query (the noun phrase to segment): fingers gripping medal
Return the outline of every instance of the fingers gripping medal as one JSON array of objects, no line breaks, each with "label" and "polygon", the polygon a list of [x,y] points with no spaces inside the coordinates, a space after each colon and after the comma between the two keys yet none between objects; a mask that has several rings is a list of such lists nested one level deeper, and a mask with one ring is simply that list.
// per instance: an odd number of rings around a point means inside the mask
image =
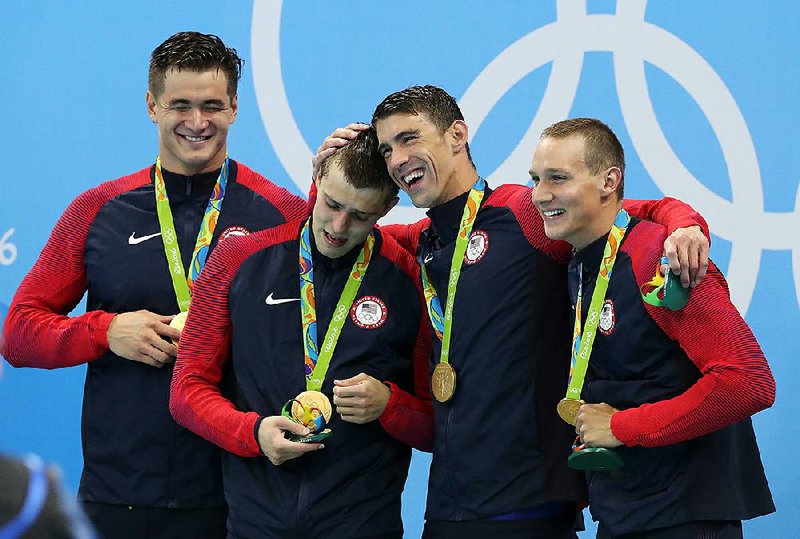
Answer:
[{"label": "fingers gripping medal", "polygon": [[[176,315],[173,318],[170,322],[169,326],[182,332],[185,326],[186,321],[188,316],[188,312],[181,312]],[[173,344],[177,345],[179,343],[174,339],[170,339]]]},{"label": "fingers gripping medal", "polygon": [[322,385],[344,324],[367,269],[374,249],[374,236],[371,234],[367,237],[353,266],[333,314],[321,348],[317,347],[316,316],[316,307],[314,291],[313,260],[310,245],[310,219],[304,225],[300,232],[299,249],[300,300],[302,329],[302,338],[305,356],[304,364],[307,390],[285,404],[282,414],[306,426],[312,432],[306,436],[288,435],[290,440],[300,442],[317,442],[330,435],[331,429],[324,428],[331,421],[332,407],[329,398],[321,392]]},{"label": "fingers gripping medal", "polygon": [[564,421],[574,426],[576,425],[576,416],[581,405],[585,404],[585,401],[578,399],[563,398],[557,405],[557,413]]},{"label": "fingers gripping medal", "polygon": [[449,401],[453,397],[456,387],[456,371],[449,362],[449,354],[452,329],[452,320],[456,290],[469,239],[485,190],[485,181],[479,177],[470,191],[463,211],[455,246],[452,258],[447,288],[448,292],[444,314],[436,291],[429,279],[424,261],[420,261],[422,283],[430,320],[437,338],[441,341],[441,351],[440,360],[433,371],[431,383],[431,389],[435,399],[442,403]]},{"label": "fingers gripping medal", "polygon": [[288,439],[296,442],[305,443],[322,441],[331,434],[331,429],[325,428],[330,421],[332,413],[332,406],[327,396],[318,391],[306,391],[299,394],[296,398],[289,401],[283,406],[282,415],[308,428],[310,433],[304,436],[289,434]]},{"label": "fingers gripping medal", "polygon": [[[585,402],[580,398],[600,317],[600,311],[605,298],[614,264],[630,220],[629,216],[625,210],[620,210],[608,236],[591,300],[585,325],[582,324],[582,284],[583,264],[578,265],[578,280],[572,352],[566,396],[557,404],[557,412],[564,421],[572,425],[576,425],[576,416],[580,408]],[[621,458],[614,452],[604,448],[586,448],[581,445],[576,445],[568,459],[568,466],[582,470],[603,470],[619,468],[623,464]]]}]

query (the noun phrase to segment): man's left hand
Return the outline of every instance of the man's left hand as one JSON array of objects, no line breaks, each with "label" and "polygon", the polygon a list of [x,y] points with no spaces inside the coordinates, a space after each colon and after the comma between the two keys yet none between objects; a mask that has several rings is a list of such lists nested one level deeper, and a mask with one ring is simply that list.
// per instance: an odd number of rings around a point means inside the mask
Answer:
[{"label": "man's left hand", "polygon": [[371,376],[361,373],[353,377],[343,380],[335,380],[333,392],[336,410],[344,421],[361,424],[375,420],[382,414],[388,403],[391,393],[389,387]]},{"label": "man's left hand", "polygon": [[709,241],[703,233],[699,225],[676,229],[664,242],[664,254],[669,260],[669,266],[673,273],[680,276],[683,287],[696,287],[705,276],[708,268]]},{"label": "man's left hand", "polygon": [[622,445],[622,442],[613,435],[611,428],[611,418],[614,413],[620,411],[605,403],[599,404],[585,404],[580,407],[576,417],[576,433],[580,436],[580,441],[588,447],[595,447],[614,448]]}]

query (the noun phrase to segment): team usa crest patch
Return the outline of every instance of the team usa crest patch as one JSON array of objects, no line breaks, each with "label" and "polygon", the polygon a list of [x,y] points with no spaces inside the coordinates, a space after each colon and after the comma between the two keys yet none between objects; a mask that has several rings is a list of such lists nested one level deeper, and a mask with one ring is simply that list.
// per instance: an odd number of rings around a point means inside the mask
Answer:
[{"label": "team usa crest patch", "polygon": [[616,322],[616,317],[613,300],[606,299],[603,304],[600,314],[598,325],[599,332],[607,336],[613,332]]},{"label": "team usa crest patch", "polygon": [[487,233],[481,230],[476,230],[471,233],[466,250],[464,259],[464,263],[469,264],[474,264],[480,261],[485,255],[489,247],[489,238]]},{"label": "team usa crest patch", "polygon": [[365,296],[355,301],[350,311],[350,317],[354,324],[363,329],[374,329],[383,325],[388,317],[388,311],[386,305],[380,298],[373,296]]},{"label": "team usa crest patch", "polygon": [[218,242],[220,242],[230,237],[246,236],[250,234],[249,230],[241,226],[233,226],[226,229],[220,234]]}]

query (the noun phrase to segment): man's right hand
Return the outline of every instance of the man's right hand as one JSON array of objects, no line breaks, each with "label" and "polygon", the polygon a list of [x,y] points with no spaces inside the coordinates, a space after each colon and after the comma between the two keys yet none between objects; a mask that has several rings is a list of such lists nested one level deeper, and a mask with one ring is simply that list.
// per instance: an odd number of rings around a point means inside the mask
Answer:
[{"label": "man's right hand", "polygon": [[130,360],[137,361],[156,367],[161,367],[173,361],[177,355],[178,347],[162,338],[165,337],[178,341],[181,335],[180,331],[168,325],[174,316],[159,315],[145,310],[118,314],[112,319],[107,331],[107,337],[110,350],[117,355]]},{"label": "man's right hand", "polygon": [[312,181],[316,181],[322,163],[339,148],[345,145],[357,137],[359,132],[369,128],[369,125],[361,123],[352,123],[343,128],[338,128],[327,137],[319,147],[316,154],[312,158]]},{"label": "man's right hand", "polygon": [[290,441],[284,437],[286,431],[302,436],[309,434],[308,428],[284,416],[271,416],[263,419],[258,430],[258,443],[262,451],[275,466],[280,465],[287,461],[301,456],[309,452],[324,448],[324,444],[316,443],[303,443]]}]

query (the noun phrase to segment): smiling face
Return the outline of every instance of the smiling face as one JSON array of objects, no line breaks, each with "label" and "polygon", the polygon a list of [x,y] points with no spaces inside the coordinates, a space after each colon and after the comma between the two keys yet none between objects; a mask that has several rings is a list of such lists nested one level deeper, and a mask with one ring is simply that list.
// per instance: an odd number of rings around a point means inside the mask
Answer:
[{"label": "smiling face", "polygon": [[400,189],[407,193],[416,207],[430,208],[443,203],[465,192],[474,181],[475,174],[466,152],[467,130],[464,121],[456,120],[443,133],[439,131],[433,122],[424,114],[394,114],[378,120],[375,125],[379,143],[379,151],[385,161],[389,174]]},{"label": "smiling face", "polygon": [[317,196],[313,211],[312,229],[317,250],[322,254],[330,258],[339,258],[354,248],[360,247],[378,220],[382,217],[397,203],[398,199],[382,189],[364,188],[357,188],[348,182],[338,163],[332,163],[324,176],[317,181]]},{"label": "smiling face", "polygon": [[611,167],[592,174],[585,161],[585,144],[583,135],[573,135],[563,138],[542,138],[535,151],[530,173],[533,180],[532,199],[544,222],[545,232],[550,239],[566,241],[579,250],[609,231],[620,203],[616,194],[621,176],[620,168]]},{"label": "smiling face", "polygon": [[147,91],[148,113],[153,122],[158,124],[159,136],[159,153],[163,167],[172,172],[188,175],[211,171],[221,167],[226,155],[226,140],[229,126],[235,121],[237,112],[237,98],[227,96],[228,84],[226,75],[221,70],[213,69],[204,71],[180,70],[171,68],[166,71],[162,94],[156,95]]}]

